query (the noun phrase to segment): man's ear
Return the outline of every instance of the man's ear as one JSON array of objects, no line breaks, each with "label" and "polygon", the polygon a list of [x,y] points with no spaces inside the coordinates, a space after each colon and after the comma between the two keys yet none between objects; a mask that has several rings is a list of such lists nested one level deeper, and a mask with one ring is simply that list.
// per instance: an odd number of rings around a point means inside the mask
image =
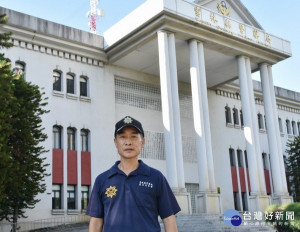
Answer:
[{"label": "man's ear", "polygon": [[142,139],[141,144],[142,142],[141,146],[144,147],[145,143],[145,138],[143,136]]},{"label": "man's ear", "polygon": [[114,143],[117,149],[117,142],[115,137],[114,139]]}]

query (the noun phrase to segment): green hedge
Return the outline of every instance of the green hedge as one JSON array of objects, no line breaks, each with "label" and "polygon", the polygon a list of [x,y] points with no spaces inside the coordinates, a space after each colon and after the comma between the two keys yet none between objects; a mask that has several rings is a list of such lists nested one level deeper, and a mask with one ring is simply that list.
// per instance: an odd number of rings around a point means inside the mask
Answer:
[{"label": "green hedge", "polygon": [[[282,205],[271,205],[267,208],[266,212],[267,211],[269,215],[273,215],[272,217],[270,216],[267,218],[265,218],[265,221],[273,224],[275,222],[274,228],[275,227],[276,228],[278,232],[300,232],[300,204],[299,202],[297,203],[290,203]],[[294,212],[294,220],[286,220],[286,212]],[[277,215],[279,216],[280,219],[274,217]],[[278,215],[284,215],[281,217]]]}]

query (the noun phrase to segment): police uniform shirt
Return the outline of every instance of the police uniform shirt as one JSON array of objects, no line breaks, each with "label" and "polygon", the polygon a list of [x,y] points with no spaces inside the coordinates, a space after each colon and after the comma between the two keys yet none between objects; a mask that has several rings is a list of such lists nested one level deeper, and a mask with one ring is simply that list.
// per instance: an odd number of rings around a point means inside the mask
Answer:
[{"label": "police uniform shirt", "polygon": [[166,179],[161,172],[148,166],[139,159],[139,166],[135,171],[131,172],[128,176],[118,168],[119,161],[109,170],[101,174],[96,178],[87,211],[87,215],[97,218],[104,218],[104,232],[161,232],[158,220],[158,215],[163,219],[179,212],[180,208],[170,187]]}]

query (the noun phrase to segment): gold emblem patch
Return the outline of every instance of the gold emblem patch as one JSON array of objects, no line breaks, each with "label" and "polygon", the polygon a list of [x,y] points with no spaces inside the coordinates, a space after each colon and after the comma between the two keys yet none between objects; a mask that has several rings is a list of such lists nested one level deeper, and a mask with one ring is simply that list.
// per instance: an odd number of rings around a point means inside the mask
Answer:
[{"label": "gold emblem patch", "polygon": [[108,188],[106,188],[106,193],[105,191],[106,196],[111,198],[115,196],[116,196],[116,192],[118,191],[115,186],[111,186]]},{"label": "gold emblem patch", "polygon": [[127,116],[127,117],[124,118],[124,123],[127,124],[133,123],[132,122],[132,118],[131,118]]}]

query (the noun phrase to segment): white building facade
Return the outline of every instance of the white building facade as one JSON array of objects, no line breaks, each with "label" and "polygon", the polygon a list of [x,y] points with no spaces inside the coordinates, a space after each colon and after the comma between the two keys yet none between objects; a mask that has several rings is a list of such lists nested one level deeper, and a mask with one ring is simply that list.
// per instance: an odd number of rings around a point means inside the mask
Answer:
[{"label": "white building facade", "polygon": [[[221,213],[229,209],[262,211],[270,204],[292,202],[292,198],[289,194],[284,163],[286,143],[300,133],[300,94],[273,86],[272,66],[292,55],[289,41],[267,34],[238,0],[189,2],[184,0],[149,0],[142,5],[106,32],[103,37],[6,9],[0,8],[1,13],[6,13],[9,17],[8,24],[0,28],[2,32],[11,30],[14,47],[4,51],[6,57],[11,60],[12,66],[24,69],[26,79],[44,88],[50,112],[43,117],[43,124],[49,137],[44,145],[49,151],[46,155],[50,176],[46,177],[47,191],[39,196],[40,201],[33,210],[28,210],[29,221],[84,213],[94,181],[98,174],[110,168],[119,158],[113,142],[114,124],[123,117],[129,115],[141,121],[145,130],[146,144],[140,156],[146,163],[162,171],[166,176],[179,202],[184,214],[199,213]],[[251,72],[260,71],[261,83],[252,81]]]}]

